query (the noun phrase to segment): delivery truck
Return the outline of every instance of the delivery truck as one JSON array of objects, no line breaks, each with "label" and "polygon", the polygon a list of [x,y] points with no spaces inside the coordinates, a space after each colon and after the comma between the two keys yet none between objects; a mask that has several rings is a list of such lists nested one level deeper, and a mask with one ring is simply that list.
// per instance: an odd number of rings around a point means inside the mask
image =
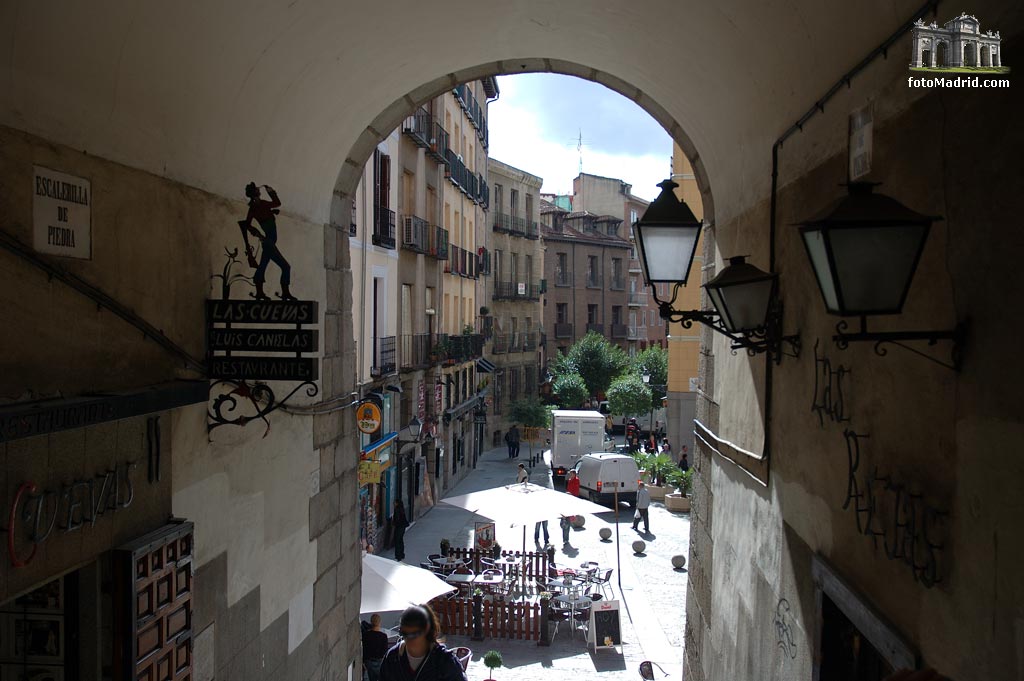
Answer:
[{"label": "delivery truck", "polygon": [[605,447],[605,417],[598,411],[564,410],[554,410],[552,414],[551,467],[553,477],[562,479],[583,455],[595,452],[603,452]]}]

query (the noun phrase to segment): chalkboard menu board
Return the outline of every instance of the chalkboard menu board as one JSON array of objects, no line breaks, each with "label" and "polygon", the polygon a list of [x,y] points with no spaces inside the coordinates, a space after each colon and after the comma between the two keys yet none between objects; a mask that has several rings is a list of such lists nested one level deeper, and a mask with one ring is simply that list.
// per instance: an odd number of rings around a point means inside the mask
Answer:
[{"label": "chalkboard menu board", "polygon": [[589,642],[594,648],[618,646],[622,644],[621,636],[619,602],[611,599],[611,601],[595,601],[592,606],[589,627]]}]

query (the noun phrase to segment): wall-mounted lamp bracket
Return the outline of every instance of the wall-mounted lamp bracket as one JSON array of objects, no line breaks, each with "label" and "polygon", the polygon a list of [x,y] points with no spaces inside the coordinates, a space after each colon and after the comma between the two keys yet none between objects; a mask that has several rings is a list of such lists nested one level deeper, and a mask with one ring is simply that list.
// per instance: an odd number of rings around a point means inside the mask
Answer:
[{"label": "wall-mounted lamp bracket", "polygon": [[671,302],[658,301],[660,316],[670,322],[678,323],[685,328],[691,328],[694,322],[698,322],[727,337],[732,341],[730,348],[734,353],[743,349],[751,356],[763,353],[778,365],[784,356],[799,358],[801,345],[799,334],[781,335],[783,316],[782,304],[778,302],[772,305],[767,316],[765,325],[743,333],[730,331],[722,322],[718,312],[701,310],[679,311],[674,309]]},{"label": "wall-mounted lamp bracket", "polygon": [[[867,328],[867,317],[860,317],[859,332],[847,333],[850,324],[844,319],[837,323],[833,340],[840,350],[846,350],[851,342],[874,342],[874,353],[880,356],[886,356],[888,352],[885,344],[894,344],[943,367],[957,371],[961,368],[964,348],[969,325],[967,321],[959,323],[951,330],[904,331],[890,332],[869,332]],[[929,347],[934,346],[941,341],[950,341],[952,346],[950,352],[951,361],[947,362],[905,344],[904,341],[926,341]]]}]

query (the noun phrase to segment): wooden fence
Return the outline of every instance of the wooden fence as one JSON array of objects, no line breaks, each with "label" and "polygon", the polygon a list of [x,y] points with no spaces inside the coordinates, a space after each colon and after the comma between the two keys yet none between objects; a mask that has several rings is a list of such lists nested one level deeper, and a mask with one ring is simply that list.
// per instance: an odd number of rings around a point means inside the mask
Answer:
[{"label": "wooden fence", "polygon": [[[482,637],[489,638],[515,639],[522,640],[540,640],[542,619],[543,614],[541,605],[527,602],[509,601],[499,598],[491,600],[480,599],[480,620]],[[430,604],[437,614],[443,632],[452,635],[474,636],[474,598],[450,598],[440,597],[433,600]]]}]

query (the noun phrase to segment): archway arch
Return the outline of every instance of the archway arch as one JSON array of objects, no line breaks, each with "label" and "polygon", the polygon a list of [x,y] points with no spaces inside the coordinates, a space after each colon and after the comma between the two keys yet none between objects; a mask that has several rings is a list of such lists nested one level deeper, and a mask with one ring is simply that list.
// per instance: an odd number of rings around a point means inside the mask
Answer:
[{"label": "archway arch", "polygon": [[[704,219],[707,224],[714,224],[714,202],[708,174],[695,144],[683,127],[659,104],[641,89],[607,72],[574,63],[546,58],[529,58],[503,61],[466,68],[438,77],[397,99],[364,128],[346,156],[334,188],[333,202],[340,204],[352,198],[360,179],[363,167],[371,157],[376,146],[420,106],[458,85],[492,76],[543,73],[573,76],[600,84],[632,101],[654,118],[680,147],[692,165],[704,208]],[[332,216],[349,214],[346,206],[332,205]]]},{"label": "archway arch", "polygon": [[948,57],[949,47],[947,41],[938,41],[935,50],[936,51],[934,65],[935,67],[943,68],[948,66]]}]

